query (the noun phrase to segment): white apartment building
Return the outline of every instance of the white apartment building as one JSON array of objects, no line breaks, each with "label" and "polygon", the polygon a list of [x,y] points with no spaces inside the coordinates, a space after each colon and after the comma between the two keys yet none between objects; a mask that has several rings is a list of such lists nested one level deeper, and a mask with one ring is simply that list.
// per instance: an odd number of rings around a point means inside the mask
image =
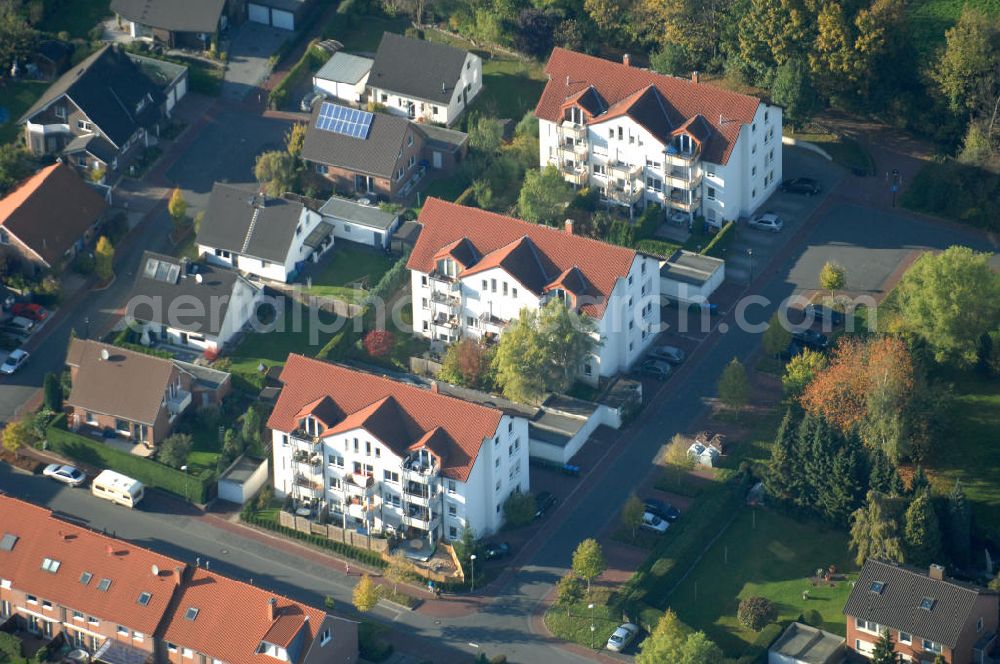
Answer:
[{"label": "white apartment building", "polygon": [[726,221],[748,216],[772,193],[782,180],[782,109],[756,98],[700,83],[696,72],[690,80],[663,75],[631,66],[626,55],[622,64],[556,47],[545,69],[550,77],[534,113],[539,119],[540,165],[556,165],[566,180],[579,187],[597,187],[606,202],[636,210],[655,202],[669,210],[677,210],[719,227]]},{"label": "white apartment building", "polygon": [[567,220],[565,229],[556,229],[477,209],[464,207],[429,197],[418,219],[422,230],[407,264],[410,270],[414,332],[449,343],[467,335],[488,340],[499,338],[507,324],[525,308],[538,309],[555,297],[596,321],[595,351],[579,370],[580,378],[590,383],[628,369],[654,340],[660,325],[659,260],[632,250],[572,234],[572,222]]},{"label": "white apartment building", "polygon": [[503,522],[503,504],[513,492],[529,492],[528,421],[497,410],[375,375],[297,355],[290,355],[280,377],[283,389],[268,423],[273,435],[274,486],[277,497],[292,496],[297,509],[346,528],[367,528],[371,532],[394,532],[409,539],[456,540],[467,524],[479,537],[498,531]]}]

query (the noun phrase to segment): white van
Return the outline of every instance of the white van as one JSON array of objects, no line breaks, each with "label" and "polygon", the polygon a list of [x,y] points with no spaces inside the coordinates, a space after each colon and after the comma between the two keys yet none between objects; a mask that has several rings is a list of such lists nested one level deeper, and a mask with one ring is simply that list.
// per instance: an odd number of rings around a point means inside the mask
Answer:
[{"label": "white van", "polygon": [[111,470],[103,470],[92,482],[92,495],[133,509],[142,499],[144,495],[144,488],[141,482]]}]

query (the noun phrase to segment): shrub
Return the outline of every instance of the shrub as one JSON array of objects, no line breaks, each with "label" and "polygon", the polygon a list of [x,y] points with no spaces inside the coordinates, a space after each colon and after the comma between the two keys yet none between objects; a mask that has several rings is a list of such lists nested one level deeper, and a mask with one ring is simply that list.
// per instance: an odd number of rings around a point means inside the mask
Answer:
[{"label": "shrub", "polygon": [[525,526],[533,521],[537,508],[535,500],[531,495],[519,492],[515,492],[510,495],[504,504],[503,509],[506,523],[510,526],[515,528]]},{"label": "shrub", "polygon": [[736,233],[734,221],[728,221],[722,228],[704,248],[699,252],[703,255],[721,258],[725,256],[726,250],[731,243]]},{"label": "shrub", "polygon": [[753,596],[742,599],[738,608],[737,617],[739,622],[746,627],[754,631],[761,631],[765,625],[774,621],[777,616],[777,609],[773,602],[766,598],[758,596]]},{"label": "shrub", "polygon": [[366,352],[373,357],[383,357],[387,355],[391,352],[395,342],[394,334],[386,330],[372,330],[364,336],[363,344]]}]

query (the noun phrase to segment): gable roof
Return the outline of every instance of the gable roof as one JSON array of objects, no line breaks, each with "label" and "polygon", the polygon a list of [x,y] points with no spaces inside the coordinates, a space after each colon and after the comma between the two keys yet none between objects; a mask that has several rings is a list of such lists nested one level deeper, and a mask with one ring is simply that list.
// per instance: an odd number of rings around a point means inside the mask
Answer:
[{"label": "gable roof", "polygon": [[332,55],[329,59],[317,72],[314,76],[319,79],[348,84],[356,84],[369,73],[373,64],[372,59],[339,51]]},{"label": "gable roof", "polygon": [[[140,320],[167,325],[172,328],[199,334],[217,335],[222,329],[237,282],[242,281],[246,287],[256,290],[254,286],[240,276],[237,271],[216,266],[203,262],[192,263],[173,257],[146,251],[142,257],[129,300],[127,314]],[[170,315],[170,304],[182,298],[185,303],[198,304],[198,308],[185,306],[184,312]],[[142,298],[141,305],[136,303],[136,298]]]},{"label": "gable roof", "polygon": [[[85,410],[122,418],[149,425],[154,424],[161,407],[172,376],[177,369],[171,360],[157,357],[93,341],[73,338],[67,353],[67,364],[78,368],[67,404]],[[101,356],[101,350],[107,350],[109,358],[105,361]]]},{"label": "gable roof", "polygon": [[117,151],[113,145],[103,137],[96,134],[85,134],[74,137],[63,149],[62,154],[66,156],[81,152],[86,152],[90,154],[106,164],[111,164],[117,155]]},{"label": "gable roof", "polygon": [[106,211],[107,205],[104,198],[85,182],[72,168],[57,162],[39,171],[19,185],[0,201],[0,225],[26,245],[50,266],[55,265],[63,256]]},{"label": "gable roof", "polygon": [[[11,581],[13,586],[43,599],[109,622],[127,625],[149,638],[156,630],[177,586],[179,562],[153,552],[58,519],[47,509],[0,494],[0,534],[9,534],[17,538],[11,551],[0,550],[0,569],[4,578]],[[55,573],[41,569],[45,557],[59,562]],[[137,601],[141,593],[150,593],[149,603],[142,605]],[[104,578],[111,582],[105,591],[98,588]],[[85,573],[92,577],[84,584]],[[154,564],[158,573],[153,573]]]},{"label": "gable roof", "polygon": [[369,131],[365,139],[317,128],[317,119],[323,104],[316,104],[309,121],[302,151],[302,159],[373,176],[393,178],[407,134],[411,132],[423,137],[419,128],[405,118],[382,113],[373,113]]},{"label": "gable roof", "polygon": [[503,267],[528,288],[539,294],[570,268],[576,267],[592,288],[590,294],[598,301],[584,304],[581,310],[594,318],[601,318],[618,278],[626,278],[637,255],[634,250],[567,233],[557,229],[474,208],[470,208],[428,197],[418,219],[422,229],[407,264],[408,269],[429,273],[435,269],[435,257],[443,247],[465,238],[482,258],[459,274],[459,278],[492,267]]},{"label": "gable roof", "polygon": [[376,54],[368,81],[369,86],[436,103],[447,105],[454,95],[468,52],[445,44],[406,37],[395,33],[384,32]]},{"label": "gable roof", "polygon": [[[18,122],[23,123],[61,97],[66,94],[106,137],[119,148],[141,127],[149,126],[159,118],[163,95],[159,87],[145,75],[126,53],[107,45],[65,73],[53,83],[21,118]],[[142,110],[137,110],[140,102],[149,96]]]},{"label": "gable roof", "polygon": [[[961,633],[976,617],[972,612],[979,597],[985,595],[997,596],[996,592],[947,580],[931,579],[926,572],[903,566],[870,559],[865,562],[844,609],[844,614],[910,633],[916,637],[929,639],[953,648],[957,645]],[[923,598],[933,599],[931,611],[920,608]],[[882,583],[881,593],[873,590],[872,583]],[[997,612],[996,600],[991,610]]]},{"label": "gable roof", "polygon": [[304,207],[301,203],[286,199],[258,195],[254,187],[236,186],[216,182],[213,187],[207,209],[197,237],[198,244],[284,264],[294,238]]},{"label": "gable roof", "polygon": [[[534,111],[537,117],[554,122],[560,121],[562,117],[560,110],[569,98],[592,85],[612,108],[621,101],[629,100],[619,112],[630,116],[665,142],[670,132],[664,133],[665,121],[677,128],[696,115],[702,115],[712,130],[712,137],[703,148],[703,158],[712,163],[726,164],[743,125],[751,123],[760,104],[760,99],[685,79],[659,74],[651,71],[556,47],[553,51],[545,69],[550,78]],[[642,92],[651,85],[665,104],[665,115],[655,107],[661,104]],[[599,114],[590,123],[602,122],[606,117]]]},{"label": "gable roof", "polygon": [[195,32],[212,34],[216,32],[226,0],[112,0],[110,9],[128,20],[147,26],[178,32]]},{"label": "gable roof", "polygon": [[422,441],[442,458],[442,475],[463,481],[467,479],[484,440],[495,436],[503,413],[495,409],[469,403],[424,389],[345,367],[293,354],[288,359],[279,377],[284,386],[268,422],[269,428],[288,433],[298,428],[297,416],[307,404],[312,404],[326,395],[346,417],[333,427],[333,431],[344,431],[364,426],[400,456]]}]

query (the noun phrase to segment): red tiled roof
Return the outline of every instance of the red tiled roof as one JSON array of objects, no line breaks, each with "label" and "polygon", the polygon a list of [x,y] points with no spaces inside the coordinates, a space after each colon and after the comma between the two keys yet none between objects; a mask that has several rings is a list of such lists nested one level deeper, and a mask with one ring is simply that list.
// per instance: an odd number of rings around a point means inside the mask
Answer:
[{"label": "red tiled roof", "polygon": [[[182,563],[153,552],[58,519],[47,509],[6,496],[0,496],[0,538],[7,533],[18,538],[11,551],[0,550],[0,576],[11,581],[13,586],[37,597],[113,624],[120,624],[141,632],[148,638],[156,631],[177,587],[177,569]],[[45,557],[59,562],[57,571],[53,573],[41,569]],[[145,607],[137,602],[142,592],[150,593],[151,597]],[[98,590],[103,578],[111,581],[106,591]],[[92,576],[86,585],[81,582],[86,571]],[[38,613],[47,613],[38,605]],[[71,615],[66,620],[74,623]]]},{"label": "red tiled roof", "polygon": [[[269,428],[289,433],[298,427],[296,416],[305,405],[327,395],[347,417],[334,428],[339,430],[343,422],[359,423],[368,422],[374,411],[383,410],[387,396],[395,403],[395,408],[385,409],[390,417],[393,410],[409,420],[405,425],[389,422],[373,424],[373,435],[385,435],[394,439],[383,441],[398,453],[403,453],[420,439],[434,440],[433,450],[442,457],[442,474],[463,481],[467,479],[484,440],[495,435],[502,415],[498,410],[474,404],[386,378],[309,358],[301,355],[291,354],[279,376],[284,387],[268,421]],[[408,443],[402,450],[394,446],[402,440],[401,436],[410,436]],[[439,426],[448,436],[426,435]],[[381,430],[384,425],[391,433]]]},{"label": "red tiled roof", "polygon": [[[268,655],[255,653],[263,639],[284,648],[292,642],[305,622],[308,630],[302,654],[315,637],[326,616],[325,612],[293,601],[257,587],[219,575],[197,567],[173,603],[167,616],[162,637],[170,643],[189,648],[231,664],[254,664],[277,661]],[[270,619],[270,599],[276,599],[276,620]],[[194,621],[185,617],[190,607],[198,610]]]},{"label": "red tiled roof", "polygon": [[[704,158],[712,163],[726,164],[738,137],[742,125],[751,123],[761,101],[756,98],[685,79],[662,75],[651,71],[555,47],[546,66],[549,80],[535,109],[536,117],[558,123],[561,119],[560,109],[568,98],[593,85],[608,104],[613,106],[651,85],[656,88],[668,104],[672,123],[676,126],[698,114],[704,116],[713,129],[713,137],[703,151]],[[606,115],[600,115],[591,122],[602,122]]]},{"label": "red tiled roof", "polygon": [[[440,248],[465,236],[484,258],[469,270],[469,274],[481,271],[483,266],[497,266],[508,256],[509,245],[527,237],[546,271],[551,270],[546,276],[546,286],[570,268],[577,267],[593,288],[597,303],[586,303],[581,310],[594,318],[602,318],[609,297],[618,279],[626,278],[636,257],[634,250],[567,233],[563,230],[524,221],[475,208],[464,207],[431,197],[427,199],[418,219],[422,229],[406,267],[410,269],[428,273],[434,268],[434,256]],[[527,287],[534,288],[535,284],[527,283]],[[521,280],[522,275],[512,274]]]}]

